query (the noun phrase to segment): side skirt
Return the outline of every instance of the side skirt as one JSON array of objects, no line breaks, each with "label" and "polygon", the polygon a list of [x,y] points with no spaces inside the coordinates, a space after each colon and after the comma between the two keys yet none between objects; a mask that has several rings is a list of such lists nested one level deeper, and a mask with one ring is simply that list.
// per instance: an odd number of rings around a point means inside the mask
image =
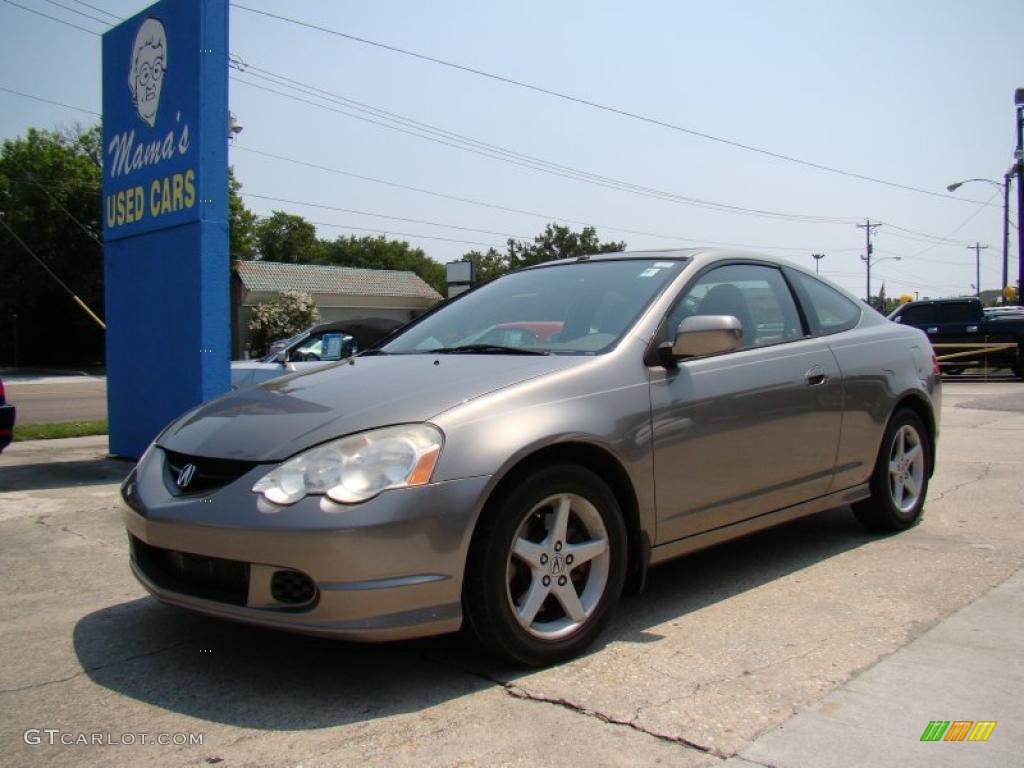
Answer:
[{"label": "side skirt", "polygon": [[789,521],[828,510],[870,497],[869,484],[860,485],[779,510],[664,544],[652,548],[650,554],[650,565],[654,565]]}]

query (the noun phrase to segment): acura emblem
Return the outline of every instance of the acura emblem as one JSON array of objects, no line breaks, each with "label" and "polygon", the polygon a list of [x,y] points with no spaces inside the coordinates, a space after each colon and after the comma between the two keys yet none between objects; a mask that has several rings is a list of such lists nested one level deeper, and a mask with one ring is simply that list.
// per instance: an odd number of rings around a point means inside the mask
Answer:
[{"label": "acura emblem", "polygon": [[192,481],[196,472],[196,466],[190,462],[184,466],[177,475],[176,481],[176,485],[181,488],[184,489],[188,487]]}]

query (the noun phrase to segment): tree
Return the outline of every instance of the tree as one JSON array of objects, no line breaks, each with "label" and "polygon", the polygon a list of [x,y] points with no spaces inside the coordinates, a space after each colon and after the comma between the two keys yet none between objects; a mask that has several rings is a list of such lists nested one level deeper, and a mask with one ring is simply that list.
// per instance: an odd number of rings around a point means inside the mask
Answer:
[{"label": "tree", "polygon": [[270,217],[259,219],[255,225],[255,236],[260,258],[269,261],[291,263],[310,263],[315,259],[319,244],[314,225],[301,216],[274,210]]},{"label": "tree", "polygon": [[[0,323],[5,329],[17,327],[18,364],[88,364],[103,361],[104,333],[8,231],[7,226],[98,315],[103,318],[103,255],[101,243],[101,136],[99,126],[84,128],[78,126],[57,131],[29,129],[25,136],[4,141],[0,153],[0,221],[0,267]],[[0,339],[0,356],[13,362],[14,338],[5,332]]]},{"label": "tree", "polygon": [[441,294],[445,296],[446,284],[444,267],[426,255],[422,249],[412,247],[405,241],[388,240],[381,236],[341,236],[333,241],[323,241],[315,259],[316,263],[338,266],[412,271]]},{"label": "tree", "polygon": [[273,341],[291,336],[319,321],[319,312],[311,295],[300,291],[285,291],[277,297],[267,302],[258,304],[253,308],[249,323],[250,337],[250,348],[258,353],[263,353]]},{"label": "tree", "polygon": [[230,261],[255,259],[257,246],[256,228],[257,218],[255,214],[246,207],[240,195],[242,184],[237,180],[232,167],[228,167],[229,247]]},{"label": "tree", "polygon": [[534,238],[532,243],[509,238],[504,254],[492,247],[485,253],[474,251],[466,253],[464,258],[474,262],[478,281],[485,281],[514,270],[556,259],[573,258],[584,255],[624,251],[627,243],[612,241],[601,243],[594,227],[585,227],[578,233],[567,227],[552,223],[547,225],[542,233]]}]

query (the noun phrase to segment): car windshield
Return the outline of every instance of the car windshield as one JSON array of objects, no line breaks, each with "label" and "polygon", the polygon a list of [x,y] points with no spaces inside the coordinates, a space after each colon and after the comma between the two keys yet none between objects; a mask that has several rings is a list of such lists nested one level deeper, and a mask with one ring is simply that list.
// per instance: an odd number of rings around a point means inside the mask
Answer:
[{"label": "car windshield", "polygon": [[628,259],[580,261],[517,272],[488,283],[424,318],[378,351],[389,354],[442,353],[527,354],[599,354],[612,348],[653,299],[683,267],[685,259]]},{"label": "car windshield", "polygon": [[306,329],[290,337],[272,342],[267,354],[259,360],[262,362],[274,362],[277,357],[281,352],[309,334],[311,329]]}]

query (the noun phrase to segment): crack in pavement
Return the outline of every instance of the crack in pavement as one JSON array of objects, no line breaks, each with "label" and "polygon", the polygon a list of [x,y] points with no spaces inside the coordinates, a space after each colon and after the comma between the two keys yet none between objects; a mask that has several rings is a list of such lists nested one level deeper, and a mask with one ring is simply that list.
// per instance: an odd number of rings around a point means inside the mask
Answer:
[{"label": "crack in pavement", "polygon": [[37,516],[33,520],[36,525],[39,525],[50,531],[60,531],[77,537],[88,543],[95,544],[105,548],[112,548],[110,543],[100,539],[95,539],[73,530],[67,525],[61,526],[47,522],[46,518],[52,515],[46,514]]},{"label": "crack in pavement", "polygon": [[978,483],[985,479],[990,473],[993,467],[992,463],[985,463],[981,472],[977,477],[967,480],[957,484],[951,488],[943,491],[936,497],[929,500],[932,504],[938,502],[951,495],[964,487]]},{"label": "crack in pavement", "polygon": [[81,675],[103,670],[114,666],[157,655],[185,645],[195,645],[194,641],[181,641],[166,647],[126,657],[90,667],[86,667],[67,677],[39,682],[12,688],[0,688],[0,694],[26,691],[66,682],[81,676]]},{"label": "crack in pavement", "polygon": [[572,712],[597,719],[608,724],[629,728],[645,735],[664,741],[693,749],[724,760],[730,757],[717,749],[683,737],[652,730],[636,723],[639,711],[629,720],[616,717],[561,697],[555,697],[533,692],[512,682],[504,681],[485,673],[468,668],[450,660],[434,658],[424,653],[423,658],[455,669],[463,673],[485,681],[499,687],[508,695],[519,700],[556,705]]}]

